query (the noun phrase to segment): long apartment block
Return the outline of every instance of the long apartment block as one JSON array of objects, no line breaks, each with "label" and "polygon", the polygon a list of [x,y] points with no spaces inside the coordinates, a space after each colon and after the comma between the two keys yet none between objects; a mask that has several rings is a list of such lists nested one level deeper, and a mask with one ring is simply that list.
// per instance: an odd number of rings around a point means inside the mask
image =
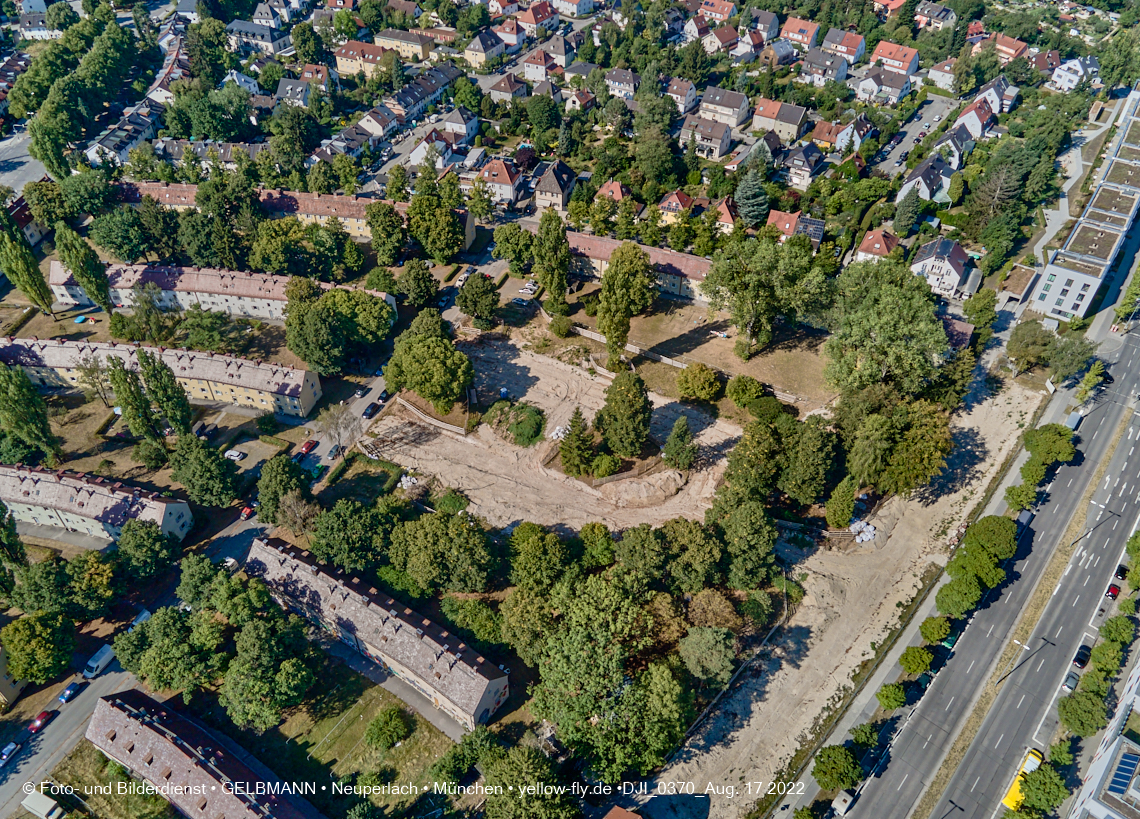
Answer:
[{"label": "long apartment block", "polygon": [[157,347],[147,347],[130,343],[27,339],[9,338],[0,339],[0,362],[12,366],[21,366],[37,386],[47,390],[80,390],[78,364],[92,358],[106,365],[110,358],[120,358],[128,369],[138,370],[138,351],[144,350],[161,359],[169,366],[192,402],[231,405],[270,411],[288,416],[307,417],[322,395],[319,377],[313,372],[275,363],[249,360],[221,354]]}]

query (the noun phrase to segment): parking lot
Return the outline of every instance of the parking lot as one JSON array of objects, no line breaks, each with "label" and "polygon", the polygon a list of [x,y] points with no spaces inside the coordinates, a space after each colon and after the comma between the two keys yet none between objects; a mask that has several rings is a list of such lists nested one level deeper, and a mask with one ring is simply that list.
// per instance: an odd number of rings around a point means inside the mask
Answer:
[{"label": "parking lot", "polygon": [[906,171],[904,153],[908,155],[916,145],[915,136],[920,138],[928,132],[923,130],[923,125],[929,125],[929,131],[933,131],[960,104],[958,100],[931,94],[914,115],[897,132],[903,137],[898,144],[884,154],[882,149],[874,160],[868,158],[869,163],[890,177]]}]

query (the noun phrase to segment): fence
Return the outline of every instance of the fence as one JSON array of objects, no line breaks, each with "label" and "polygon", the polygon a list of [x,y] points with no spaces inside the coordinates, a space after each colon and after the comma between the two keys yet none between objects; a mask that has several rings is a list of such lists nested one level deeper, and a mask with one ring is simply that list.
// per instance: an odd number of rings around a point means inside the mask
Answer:
[{"label": "fence", "polygon": [[467,434],[465,429],[442,421],[428,415],[401,397],[397,396],[396,400],[399,405],[407,409],[424,422],[439,428],[464,436]]},{"label": "fence", "polygon": [[658,466],[661,462],[660,457],[655,457],[635,469],[603,478],[595,479],[592,482],[592,486],[596,487],[613,482],[642,476]]}]

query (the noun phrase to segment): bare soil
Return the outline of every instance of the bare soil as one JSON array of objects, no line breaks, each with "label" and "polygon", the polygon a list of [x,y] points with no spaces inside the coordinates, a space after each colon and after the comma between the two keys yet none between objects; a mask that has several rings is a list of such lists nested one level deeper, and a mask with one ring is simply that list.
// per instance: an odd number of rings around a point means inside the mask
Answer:
[{"label": "bare soil", "polygon": [[873,645],[882,641],[898,621],[899,606],[915,596],[924,568],[945,561],[948,534],[961,522],[1017,441],[1021,426],[1044,396],[1010,381],[1003,391],[985,398],[954,420],[952,431],[957,445],[946,470],[930,489],[907,498],[892,498],[872,517],[880,537],[851,551],[815,551],[800,562],[794,570],[808,592],[791,618],[780,643],[763,653],[756,667],[748,671],[662,773],[649,783],[649,793],[655,793],[658,783],[693,782],[698,795],[709,785],[737,787],[735,800],[712,793],[711,806],[703,801],[656,799],[645,815],[653,817],[696,817],[698,807],[703,806],[702,819],[734,819],[745,815],[757,797],[739,794],[746,782],[771,782],[786,765],[819,716],[841,699],[856,669],[873,654]]}]

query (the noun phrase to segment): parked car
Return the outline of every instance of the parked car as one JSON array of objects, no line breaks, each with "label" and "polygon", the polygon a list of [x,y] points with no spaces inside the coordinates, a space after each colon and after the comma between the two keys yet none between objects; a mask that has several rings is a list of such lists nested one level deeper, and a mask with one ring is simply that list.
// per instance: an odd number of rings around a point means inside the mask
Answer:
[{"label": "parked car", "polygon": [[1091,654],[1091,647],[1087,645],[1081,645],[1077,651],[1072,662],[1073,665],[1080,669],[1084,669],[1089,661]]},{"label": "parked car", "polygon": [[291,460],[295,463],[300,463],[305,456],[305,452],[298,451],[291,456]]},{"label": "parked car", "polygon": [[375,402],[372,402],[367,405],[362,414],[362,417],[367,420],[373,418],[378,412],[380,408],[379,404]]},{"label": "parked car", "polygon": [[1128,571],[1128,567],[1122,564],[1118,565],[1114,573],[1114,577],[1121,580],[1125,579]]},{"label": "parked car", "polygon": [[911,151],[903,151],[900,155],[900,159],[904,161],[904,162],[909,158],[910,152]]},{"label": "parked car", "polygon": [[242,451],[234,449],[230,449],[224,453],[224,457],[229,460],[236,462],[239,462],[246,457],[246,453]]},{"label": "parked car", "polygon": [[7,765],[18,752],[22,748],[21,744],[14,742],[9,742],[0,752],[0,767]]},{"label": "parked car", "polygon": [[943,116],[939,115],[934,117],[933,122],[936,123],[940,122],[942,119],[942,117]]},{"label": "parked car", "polygon": [[1064,691],[1069,692],[1074,691],[1078,684],[1081,677],[1076,672],[1070,671],[1065,677],[1061,687]]},{"label": "parked car", "polygon": [[299,451],[303,454],[307,454],[311,452],[318,446],[318,441],[311,439],[309,439],[302,444]]},{"label": "parked car", "polygon": [[240,520],[244,521],[249,519],[254,513],[253,507],[249,506],[245,506],[242,510],[240,514]]},{"label": "parked car", "polygon": [[1110,599],[1115,600],[1118,598],[1120,591],[1120,587],[1115,584],[1111,584],[1105,592],[1105,596]]},{"label": "parked car", "polygon": [[365,388],[359,386],[354,392],[354,398],[360,398],[364,396],[366,392]]},{"label": "parked car", "polygon": [[378,403],[383,404],[389,400],[390,396],[390,392],[384,388],[378,397]]},{"label": "parked car", "polygon": [[338,444],[332,448],[327,456],[328,460],[334,460],[339,457],[346,449],[344,445],[340,445]]},{"label": "parked car", "polygon": [[529,306],[530,302],[525,299],[519,298],[512,298],[512,303],[518,306],[525,307]]},{"label": "parked car", "polygon": [[57,712],[53,711],[41,711],[36,717],[28,726],[29,733],[35,734],[53,719]]},{"label": "parked car", "polygon": [[1102,374],[1102,383],[1107,384],[1113,384],[1115,380],[1106,369]]},{"label": "parked car", "polygon": [[62,704],[66,704],[73,700],[86,684],[80,681],[76,681],[69,684],[57,697],[58,701]]}]

